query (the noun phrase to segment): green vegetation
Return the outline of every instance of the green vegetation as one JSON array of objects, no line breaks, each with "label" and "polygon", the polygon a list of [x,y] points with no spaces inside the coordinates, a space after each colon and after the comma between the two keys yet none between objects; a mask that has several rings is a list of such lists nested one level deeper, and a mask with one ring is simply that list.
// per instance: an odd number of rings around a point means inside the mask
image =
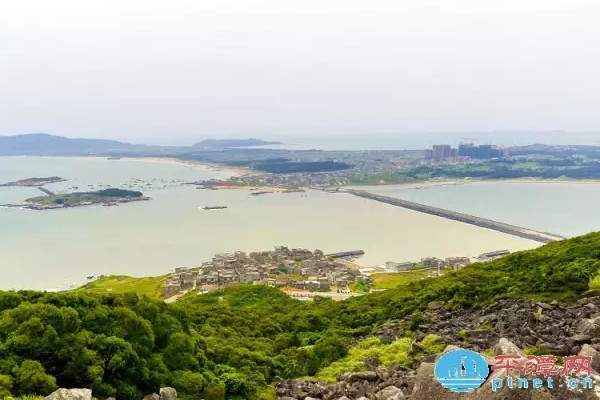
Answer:
[{"label": "green vegetation", "polygon": [[0,184],[0,187],[11,186],[42,186],[48,184],[66,181],[62,178],[57,176],[50,176],[52,177],[32,178],[22,179],[14,182],[10,182],[2,184]]},{"label": "green vegetation", "polygon": [[423,178],[427,179],[434,178],[474,178],[497,179],[532,178],[549,179],[563,178],[580,179],[600,179],[600,165],[599,161],[573,160],[568,160],[544,157],[517,157],[515,158],[492,160],[481,163],[431,166],[424,166],[399,173],[398,179],[404,179],[409,176],[416,179]]},{"label": "green vegetation", "polygon": [[428,335],[422,340],[421,344],[425,349],[425,354],[436,354],[441,352],[445,349],[446,345],[439,343],[441,337],[436,335]]},{"label": "green vegetation", "polygon": [[121,202],[140,200],[146,199],[141,192],[113,188],[89,192],[78,192],[63,194],[55,194],[30,198],[24,202],[33,207],[52,208],[72,207],[81,205],[90,204]]},{"label": "green vegetation", "polygon": [[274,161],[251,163],[251,168],[261,171],[278,174],[281,173],[314,172],[336,171],[349,169],[353,166],[346,163],[333,161],[307,161],[305,162]]},{"label": "green vegetation", "polygon": [[429,354],[436,354],[443,351],[447,345],[439,343],[441,338],[436,335],[427,335],[420,343],[424,350],[418,354],[409,355],[409,350],[413,340],[409,337],[399,338],[389,344],[383,344],[379,338],[370,338],[362,341],[350,349],[345,357],[320,370],[316,375],[317,378],[329,382],[335,382],[338,376],[347,372],[356,372],[366,370],[365,360],[375,357],[385,366],[390,366],[398,364],[408,367],[417,359]]},{"label": "green vegetation", "polygon": [[589,284],[589,289],[592,290],[596,290],[600,289],[600,275],[595,275],[591,280]]},{"label": "green vegetation", "polygon": [[360,185],[374,185],[383,183],[392,184],[408,183],[438,179],[456,179],[469,178],[492,179],[509,179],[528,178],[551,179],[563,178],[576,179],[600,179],[600,164],[597,153],[595,158],[589,156],[585,158],[557,157],[533,155],[488,160],[481,162],[475,162],[466,164],[432,165],[421,166],[410,169],[380,174],[353,176],[349,179],[349,184]]},{"label": "green vegetation", "polygon": [[335,382],[337,377],[343,373],[348,372],[362,371],[366,369],[364,360],[373,357],[377,357],[381,363],[388,366],[396,364],[409,365],[408,351],[413,340],[409,338],[400,338],[389,344],[382,344],[380,338],[371,338],[363,341],[350,349],[346,357],[333,363],[320,371],[316,376],[320,379],[331,382]]},{"label": "green vegetation", "polygon": [[22,396],[18,397],[13,397],[3,398],[3,400],[42,400],[43,398],[44,397],[34,396]]},{"label": "green vegetation", "polygon": [[374,289],[392,289],[400,287],[398,286],[403,286],[427,277],[427,273],[424,271],[406,271],[408,272],[390,273],[376,273],[371,275],[372,283]]},{"label": "green vegetation", "polygon": [[129,292],[134,292],[140,295],[144,295],[149,297],[158,299],[162,298],[164,285],[169,275],[161,276],[136,278],[128,276],[109,276],[100,278],[77,289],[79,291],[96,294],[105,294],[110,293],[117,294],[121,294]]},{"label": "green vegetation", "polygon": [[369,285],[364,282],[361,281],[357,282],[352,282],[348,284],[349,289],[353,292],[358,293],[369,293],[371,289]]},{"label": "green vegetation", "polygon": [[[407,356],[411,338],[400,339],[390,344],[383,344],[376,339],[366,339],[349,348],[352,339],[365,337],[377,326],[389,320],[411,316],[415,326],[424,323],[424,311],[431,302],[443,302],[453,308],[491,302],[502,297],[527,297],[542,300],[575,300],[585,292],[600,269],[600,233],[594,233],[510,255],[484,264],[473,264],[459,271],[452,271],[439,278],[426,278],[406,282],[395,289],[369,294],[338,302],[319,298],[312,302],[298,302],[276,289],[262,286],[242,285],[203,295],[190,295],[172,305],[132,293],[91,294],[81,290],[65,293],[42,293],[29,291],[0,293],[0,389],[15,395],[45,395],[56,387],[90,387],[98,398],[114,396],[121,400],[136,400],[166,384],[175,387],[184,399],[270,399],[273,393],[269,386],[276,376],[287,378],[317,375],[329,379],[348,369],[360,369],[365,356],[376,354],[383,363],[410,363],[421,355]],[[433,336],[423,341],[426,351],[437,352],[440,346]]]}]

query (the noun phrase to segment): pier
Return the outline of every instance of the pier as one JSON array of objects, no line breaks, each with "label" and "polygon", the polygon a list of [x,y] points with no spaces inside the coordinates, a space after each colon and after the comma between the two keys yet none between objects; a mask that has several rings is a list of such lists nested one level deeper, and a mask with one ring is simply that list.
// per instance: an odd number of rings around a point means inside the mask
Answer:
[{"label": "pier", "polygon": [[55,193],[44,187],[40,186],[37,188],[44,193],[51,196],[54,195],[55,195]]},{"label": "pier", "polygon": [[357,196],[404,208],[415,211],[445,218],[489,229],[532,240],[543,243],[548,243],[564,239],[564,237],[558,235],[508,224],[488,219],[431,206],[391,197],[376,194],[360,190],[346,189],[339,192],[348,193]]},{"label": "pier", "polygon": [[326,255],[327,257],[338,258],[352,257],[356,257],[364,255],[364,251],[362,250],[354,250],[352,251],[346,251],[329,254]]}]

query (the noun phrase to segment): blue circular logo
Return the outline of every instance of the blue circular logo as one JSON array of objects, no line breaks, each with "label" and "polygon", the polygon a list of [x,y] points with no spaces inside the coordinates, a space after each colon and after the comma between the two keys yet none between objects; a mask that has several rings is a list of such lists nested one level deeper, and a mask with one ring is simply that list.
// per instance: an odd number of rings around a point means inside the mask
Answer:
[{"label": "blue circular logo", "polygon": [[456,393],[465,393],[473,391],[482,385],[489,374],[489,367],[484,357],[477,353],[469,350],[458,349],[450,351],[442,356],[437,362],[434,369],[434,375],[443,387],[447,388]]}]

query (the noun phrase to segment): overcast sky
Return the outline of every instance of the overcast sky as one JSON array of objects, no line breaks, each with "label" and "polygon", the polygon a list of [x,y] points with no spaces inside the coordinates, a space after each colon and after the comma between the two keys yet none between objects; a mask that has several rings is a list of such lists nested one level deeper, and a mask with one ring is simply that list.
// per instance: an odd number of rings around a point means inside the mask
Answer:
[{"label": "overcast sky", "polygon": [[208,137],[274,137],[446,131],[539,130],[600,131],[600,0],[122,0],[0,0],[0,135],[39,132],[81,137],[102,137],[152,143],[185,143]]}]

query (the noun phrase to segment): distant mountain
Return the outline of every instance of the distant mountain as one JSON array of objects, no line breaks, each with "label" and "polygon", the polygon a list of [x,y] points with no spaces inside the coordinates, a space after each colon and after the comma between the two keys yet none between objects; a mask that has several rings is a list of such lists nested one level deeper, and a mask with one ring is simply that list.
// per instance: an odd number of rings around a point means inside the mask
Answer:
[{"label": "distant mountain", "polygon": [[283,144],[280,142],[264,141],[264,140],[252,138],[247,139],[206,139],[200,142],[196,143],[192,146],[195,149],[223,149],[241,147],[260,146],[278,144]]},{"label": "distant mountain", "polygon": [[25,135],[7,136],[0,136],[0,155],[73,155],[106,154],[124,152],[129,152],[144,146],[130,144],[112,140],[96,139],[74,139],[44,134],[23,134]]}]

